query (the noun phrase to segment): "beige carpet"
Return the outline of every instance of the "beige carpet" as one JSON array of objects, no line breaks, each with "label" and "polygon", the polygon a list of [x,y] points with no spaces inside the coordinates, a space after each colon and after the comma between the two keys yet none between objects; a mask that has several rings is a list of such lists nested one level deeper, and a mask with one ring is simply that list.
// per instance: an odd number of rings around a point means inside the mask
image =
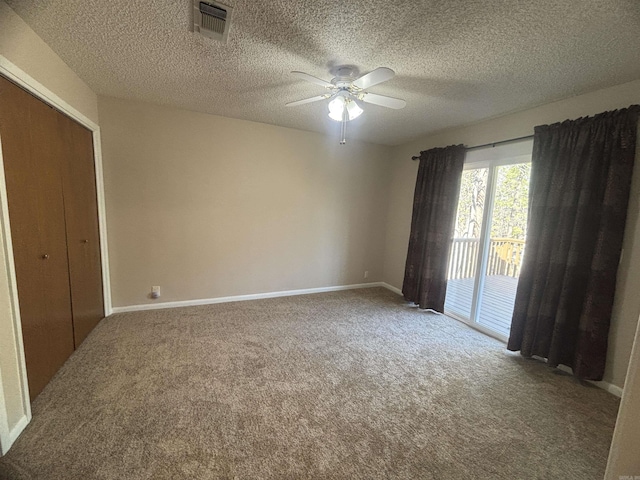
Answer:
[{"label": "beige carpet", "polygon": [[451,319],[410,308],[394,293],[377,288],[333,293],[115,315],[102,322],[33,404],[33,420],[6,457],[0,459],[0,477],[12,479],[241,479],[274,478],[362,479],[385,478],[422,479],[602,479],[619,400],[603,391],[580,383],[543,365],[506,352],[503,345]]}]

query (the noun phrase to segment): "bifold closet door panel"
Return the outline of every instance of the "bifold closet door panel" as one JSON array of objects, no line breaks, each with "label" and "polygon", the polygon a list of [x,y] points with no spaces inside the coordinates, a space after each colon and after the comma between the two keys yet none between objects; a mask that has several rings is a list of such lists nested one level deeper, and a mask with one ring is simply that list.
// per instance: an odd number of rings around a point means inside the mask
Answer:
[{"label": "bifold closet door panel", "polygon": [[61,140],[56,111],[4,78],[0,77],[0,136],[6,180],[9,211],[23,337],[30,394],[33,401],[74,350],[62,184],[59,165],[62,159],[64,146]]},{"label": "bifold closet door panel", "polygon": [[59,114],[59,120],[64,136],[66,151],[61,169],[65,210],[68,256],[75,343],[76,349],[104,316],[102,279],[97,201],[92,133],[88,130],[66,116]]}]

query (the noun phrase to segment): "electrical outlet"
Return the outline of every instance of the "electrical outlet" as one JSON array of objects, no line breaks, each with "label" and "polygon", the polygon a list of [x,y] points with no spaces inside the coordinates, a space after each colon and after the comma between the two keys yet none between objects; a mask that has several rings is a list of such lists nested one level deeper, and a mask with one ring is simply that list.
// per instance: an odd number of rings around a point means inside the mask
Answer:
[{"label": "electrical outlet", "polygon": [[368,278],[369,273],[368,271],[364,271],[364,277],[365,279]]},{"label": "electrical outlet", "polygon": [[155,299],[160,297],[161,295],[160,286],[152,286],[151,293],[151,298]]}]

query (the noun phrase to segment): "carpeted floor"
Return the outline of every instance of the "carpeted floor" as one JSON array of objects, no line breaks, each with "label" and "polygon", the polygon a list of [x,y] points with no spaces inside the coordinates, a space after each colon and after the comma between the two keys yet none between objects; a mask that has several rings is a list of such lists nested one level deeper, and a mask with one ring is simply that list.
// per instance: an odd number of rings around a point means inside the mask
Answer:
[{"label": "carpeted floor", "polygon": [[0,463],[0,479],[246,479],[269,478],[367,479],[382,478],[423,479],[602,479],[618,406],[618,399],[593,386],[586,386],[537,362],[505,352],[504,345],[451,319],[409,307],[395,294],[378,288],[333,293],[115,315],[102,322],[34,402],[32,422]]}]

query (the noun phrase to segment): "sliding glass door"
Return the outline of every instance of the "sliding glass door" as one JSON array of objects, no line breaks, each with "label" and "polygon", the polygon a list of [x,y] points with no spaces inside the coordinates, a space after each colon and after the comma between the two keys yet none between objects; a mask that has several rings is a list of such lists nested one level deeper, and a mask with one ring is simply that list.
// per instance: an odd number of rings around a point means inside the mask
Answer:
[{"label": "sliding glass door", "polygon": [[518,151],[527,150],[527,146],[521,146],[515,151],[513,147],[492,159],[486,152],[476,161],[467,163],[463,172],[454,233],[450,252],[445,313],[471,324],[481,330],[503,339],[508,338],[516,291],[526,239],[526,231],[530,169],[530,154],[515,155]]},{"label": "sliding glass door", "polygon": [[467,319],[472,318],[475,283],[481,260],[481,235],[485,209],[485,202],[488,182],[489,168],[464,169],[462,177],[454,234],[449,259],[447,292],[445,300],[445,312]]}]

